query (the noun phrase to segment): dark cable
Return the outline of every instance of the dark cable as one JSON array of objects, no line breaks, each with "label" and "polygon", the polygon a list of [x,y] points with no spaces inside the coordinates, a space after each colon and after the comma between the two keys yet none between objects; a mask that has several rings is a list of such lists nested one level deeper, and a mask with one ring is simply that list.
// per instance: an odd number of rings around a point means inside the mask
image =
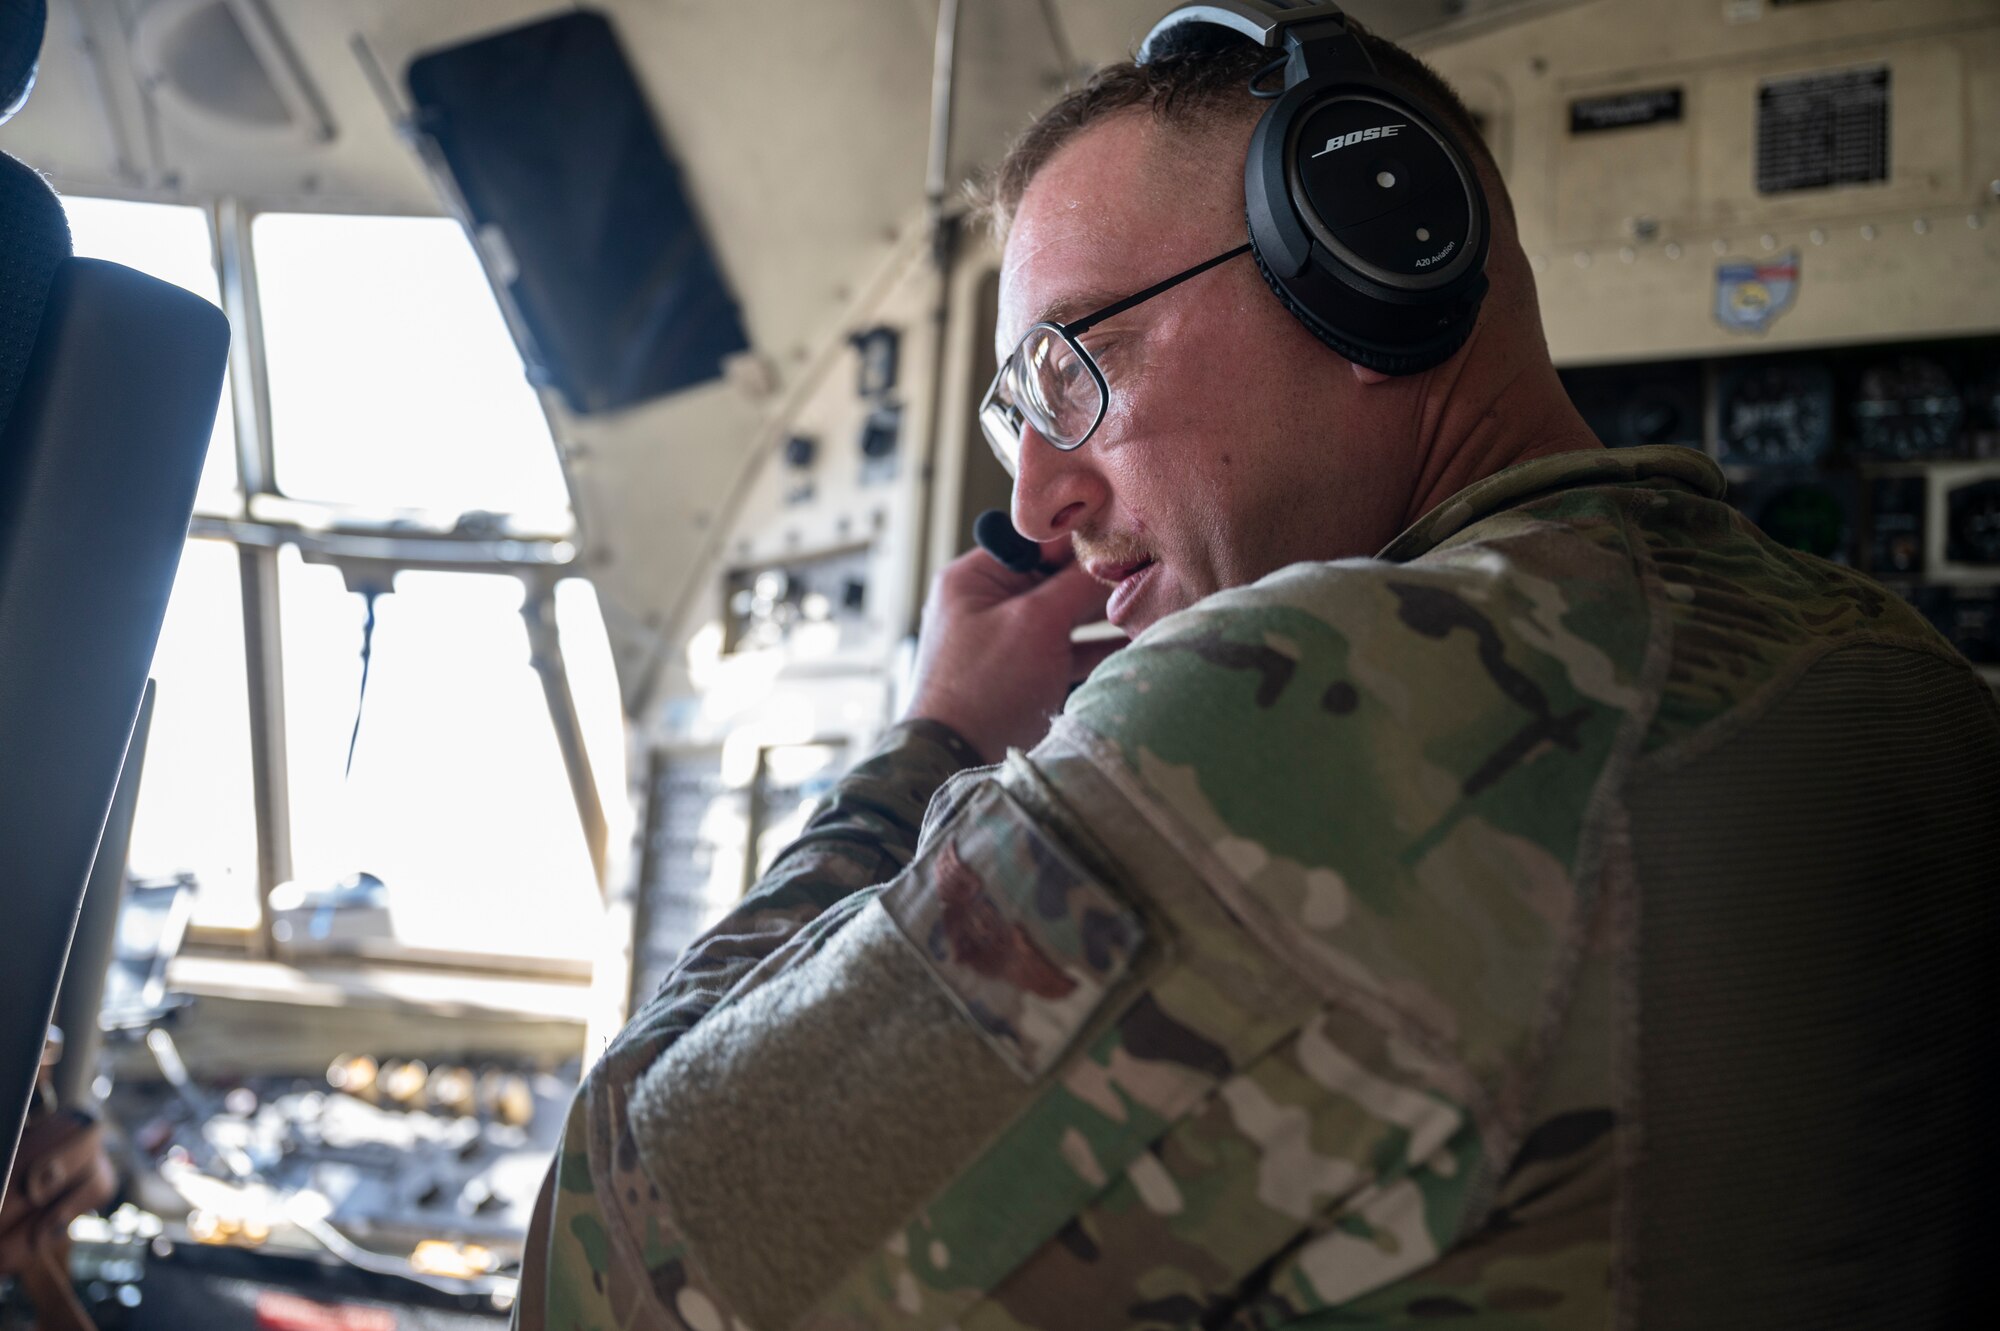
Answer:
[{"label": "dark cable", "polygon": [[1273,89],[1259,87],[1270,74],[1282,68],[1290,58],[1288,53],[1278,57],[1259,69],[1249,80],[1249,92],[1255,99],[1272,100],[1282,96],[1285,90],[1283,86]]},{"label": "dark cable", "polygon": [[379,589],[369,588],[361,592],[365,605],[365,613],[360,654],[362,666],[357,703],[343,775],[344,780],[350,776],[363,714],[369,679],[372,650],[372,640],[376,625],[376,601],[380,593]]}]

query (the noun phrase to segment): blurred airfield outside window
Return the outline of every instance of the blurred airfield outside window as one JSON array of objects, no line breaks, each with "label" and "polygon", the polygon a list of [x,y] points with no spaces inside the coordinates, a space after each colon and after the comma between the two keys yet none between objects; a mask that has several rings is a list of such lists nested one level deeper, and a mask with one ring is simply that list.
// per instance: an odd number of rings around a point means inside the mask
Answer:
[{"label": "blurred airfield outside window", "polygon": [[261,214],[252,223],[270,386],[276,484],[289,498],[378,509],[414,508],[451,514],[474,510],[513,514],[533,531],[569,530],[567,493],[547,424],[476,256],[459,225],[450,219],[310,214]]},{"label": "blurred airfield outside window", "polygon": [[[289,544],[277,556],[293,880],[310,891],[368,871],[385,882],[395,943],[427,950],[568,958],[591,956],[602,909],[541,684],[530,663],[520,580],[507,573],[405,571],[378,603],[370,684],[351,776],[344,774],[357,701],[364,602],[331,566],[307,564]],[[445,519],[474,510],[508,515],[522,530],[559,534],[572,528],[565,485],[545,419],[464,233],[448,219],[262,214],[251,223],[263,316],[277,485],[287,494],[367,521],[414,508]],[[195,923],[229,930],[258,925],[255,822],[241,576],[233,543],[198,538],[187,545],[152,668],[160,689],[132,842],[131,871],[146,876],[192,871],[199,881]],[[120,261],[220,302],[207,216],[198,208],[65,198],[79,255]],[[617,846],[629,829],[619,693],[594,589],[578,578],[556,585],[556,622],[591,764]],[[196,510],[228,519],[243,516],[230,397],[225,389]]]},{"label": "blurred airfield outside window", "polygon": [[[329,885],[362,870],[383,880],[397,940],[428,949],[588,957],[602,911],[590,861],[522,619],[523,583],[511,575],[406,571],[396,576],[394,593],[379,597],[367,695],[357,736],[353,729],[361,666],[358,650],[364,609],[336,568],[307,564],[289,549],[280,555],[280,589],[295,878],[305,886]],[[355,740],[352,770],[343,776],[351,735]]]},{"label": "blurred airfield outside window", "polygon": [[246,930],[257,926],[257,851],[240,574],[236,549],[225,541],[191,540],[186,544],[151,669],[158,691],[129,851],[128,870],[144,878],[192,871],[199,885],[192,918],[201,925]]}]

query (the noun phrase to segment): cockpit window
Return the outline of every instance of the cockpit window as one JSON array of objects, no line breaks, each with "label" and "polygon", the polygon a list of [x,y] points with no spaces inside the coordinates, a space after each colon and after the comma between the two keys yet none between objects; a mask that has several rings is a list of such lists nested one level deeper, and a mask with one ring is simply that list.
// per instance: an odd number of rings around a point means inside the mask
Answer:
[{"label": "cockpit window", "polygon": [[[72,231],[73,251],[77,256],[117,262],[184,288],[219,306],[221,301],[208,219],[202,208],[67,195],[62,202]],[[196,501],[197,512],[234,515],[241,509],[230,381],[226,377]]]},{"label": "cockpit window", "polygon": [[[406,570],[396,575],[394,594],[378,597],[366,705],[354,730],[361,664],[355,649],[359,610],[338,569],[306,563],[288,548],[279,559],[293,860],[298,882],[324,886],[372,873],[386,885],[387,927],[399,944],[429,950],[589,958],[603,909],[522,617],[523,583],[511,575]],[[584,696],[589,680],[580,673],[571,679],[584,716],[617,715],[615,700]],[[587,634],[565,634],[566,658]],[[568,607],[557,601],[558,629]]]},{"label": "cockpit window", "polygon": [[236,549],[225,541],[197,539],[186,543],[150,672],[158,691],[130,844],[128,868],[140,878],[158,879],[189,872],[197,882],[192,919],[195,924],[226,929],[253,929],[258,923],[257,847],[240,569]]},{"label": "cockpit window", "polygon": [[529,529],[564,531],[570,526],[567,494],[547,423],[475,254],[457,222],[439,218],[267,213],[256,217],[251,227],[267,356],[277,488],[293,498],[376,509],[411,508],[449,514],[477,510],[516,515]]}]

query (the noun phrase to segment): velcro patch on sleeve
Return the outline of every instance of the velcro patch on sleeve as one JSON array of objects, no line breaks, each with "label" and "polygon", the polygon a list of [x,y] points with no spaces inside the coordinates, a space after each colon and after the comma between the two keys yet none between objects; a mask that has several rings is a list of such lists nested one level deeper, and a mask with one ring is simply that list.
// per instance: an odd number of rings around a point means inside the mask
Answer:
[{"label": "velcro patch on sleeve", "polygon": [[1139,916],[1090,875],[1025,811],[998,781],[988,781],[941,837],[918,872],[907,874],[883,895],[883,904],[900,931],[987,1042],[1019,1076],[1032,1081],[1057,1063],[1128,968],[1146,933]]}]

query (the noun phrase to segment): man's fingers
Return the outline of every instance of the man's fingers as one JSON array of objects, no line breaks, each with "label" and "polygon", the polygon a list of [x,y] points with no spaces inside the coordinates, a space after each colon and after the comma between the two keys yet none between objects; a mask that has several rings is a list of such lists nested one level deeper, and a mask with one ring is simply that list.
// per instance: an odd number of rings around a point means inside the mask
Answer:
[{"label": "man's fingers", "polygon": [[977,548],[957,557],[940,572],[938,590],[975,604],[993,604],[1016,596],[1038,585],[1038,576],[1031,572],[1018,572],[1007,567],[983,549]]}]

